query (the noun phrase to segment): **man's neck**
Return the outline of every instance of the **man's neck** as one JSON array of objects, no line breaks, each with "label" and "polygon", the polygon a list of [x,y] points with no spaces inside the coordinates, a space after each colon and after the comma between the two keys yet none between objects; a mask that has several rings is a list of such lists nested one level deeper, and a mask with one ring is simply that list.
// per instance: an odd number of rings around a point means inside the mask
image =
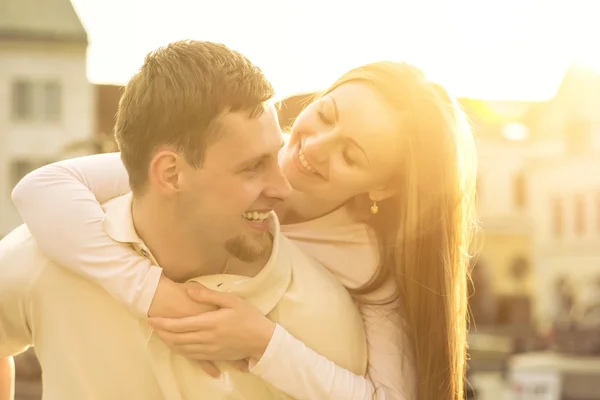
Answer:
[{"label": "man's neck", "polygon": [[227,266],[228,254],[225,250],[217,252],[214,247],[209,244],[204,245],[175,221],[168,208],[160,204],[155,204],[155,200],[146,197],[142,199],[134,199],[132,206],[133,223],[138,235],[148,247],[167,278],[177,282],[183,282],[197,276],[222,273]]}]

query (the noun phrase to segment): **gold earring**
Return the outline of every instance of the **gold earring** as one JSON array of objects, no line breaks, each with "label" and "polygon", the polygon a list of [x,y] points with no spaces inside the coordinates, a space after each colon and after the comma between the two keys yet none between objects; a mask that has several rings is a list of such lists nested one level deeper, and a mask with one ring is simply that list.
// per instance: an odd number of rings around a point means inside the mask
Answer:
[{"label": "gold earring", "polygon": [[370,208],[371,213],[373,214],[377,214],[377,213],[379,209],[376,202],[375,203],[375,200]]}]

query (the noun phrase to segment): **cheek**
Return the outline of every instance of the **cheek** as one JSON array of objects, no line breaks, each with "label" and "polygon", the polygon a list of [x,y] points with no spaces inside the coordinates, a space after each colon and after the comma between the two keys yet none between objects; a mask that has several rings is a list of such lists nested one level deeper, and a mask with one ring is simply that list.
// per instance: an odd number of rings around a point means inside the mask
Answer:
[{"label": "cheek", "polygon": [[355,184],[349,179],[335,179],[330,181],[330,185],[329,186],[330,190],[333,194],[337,194],[337,196],[345,199],[353,197],[360,194],[364,192],[360,186]]},{"label": "cheek", "polygon": [[225,193],[216,201],[223,204],[227,204],[233,213],[240,214],[250,209],[255,202],[259,199],[264,189],[263,180],[256,176],[255,178],[243,179],[228,187]]},{"label": "cheek", "polygon": [[228,182],[224,179],[219,182],[212,182],[209,184],[205,182],[186,195],[184,201],[186,209],[204,219],[217,220],[229,217],[234,214],[240,214],[240,203],[244,197],[244,191],[240,187],[232,182]]},{"label": "cheek", "polygon": [[330,177],[329,186],[331,191],[338,192],[341,196],[349,198],[369,191],[368,178],[361,172],[345,166],[340,166],[332,165],[330,172]]},{"label": "cheek", "polygon": [[295,168],[293,164],[293,159],[295,152],[296,147],[290,141],[282,151],[279,155],[278,161],[279,165],[283,172],[285,176],[289,179],[296,173]]}]

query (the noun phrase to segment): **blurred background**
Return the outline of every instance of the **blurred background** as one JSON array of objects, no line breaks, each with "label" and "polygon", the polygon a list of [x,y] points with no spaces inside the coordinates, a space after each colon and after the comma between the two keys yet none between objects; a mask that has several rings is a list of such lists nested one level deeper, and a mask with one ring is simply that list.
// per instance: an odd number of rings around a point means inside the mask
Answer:
[{"label": "blurred background", "polygon": [[[480,399],[576,400],[600,399],[600,23],[600,2],[593,0],[504,0],[337,1],[295,0],[100,0],[0,0],[0,237],[22,223],[9,197],[13,186],[30,170],[61,159],[116,150],[111,135],[121,88],[141,64],[147,52],[170,41],[188,38],[221,42],[244,53],[267,73],[283,103],[280,118],[283,127],[289,126],[310,94],[323,88],[348,69],[367,62],[385,59],[411,62],[459,96],[472,121],[479,148],[479,204],[483,235],[483,251],[474,264],[470,304],[473,316],[470,326],[469,397]],[[33,351],[18,358],[18,399],[40,399],[40,372]]]}]

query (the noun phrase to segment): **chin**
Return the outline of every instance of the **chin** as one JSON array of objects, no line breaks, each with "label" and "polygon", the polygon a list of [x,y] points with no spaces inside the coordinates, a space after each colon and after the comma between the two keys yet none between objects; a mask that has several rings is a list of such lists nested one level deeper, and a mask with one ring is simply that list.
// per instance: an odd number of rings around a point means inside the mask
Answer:
[{"label": "chin", "polygon": [[226,248],[230,254],[244,262],[253,262],[258,260],[271,254],[273,239],[270,233],[264,231],[262,234],[242,235],[236,237],[226,243]]},{"label": "chin", "polygon": [[298,191],[303,193],[312,197],[321,197],[323,191],[316,187],[313,182],[307,182],[307,178],[298,172],[294,171],[288,174],[286,170],[286,176],[288,180],[294,191]]},{"label": "chin", "polygon": [[314,191],[312,190],[311,189],[311,185],[307,185],[304,181],[303,183],[302,177],[298,177],[293,173],[287,174],[288,173],[285,174],[290,184],[294,191],[297,191],[305,193],[310,194]]}]

